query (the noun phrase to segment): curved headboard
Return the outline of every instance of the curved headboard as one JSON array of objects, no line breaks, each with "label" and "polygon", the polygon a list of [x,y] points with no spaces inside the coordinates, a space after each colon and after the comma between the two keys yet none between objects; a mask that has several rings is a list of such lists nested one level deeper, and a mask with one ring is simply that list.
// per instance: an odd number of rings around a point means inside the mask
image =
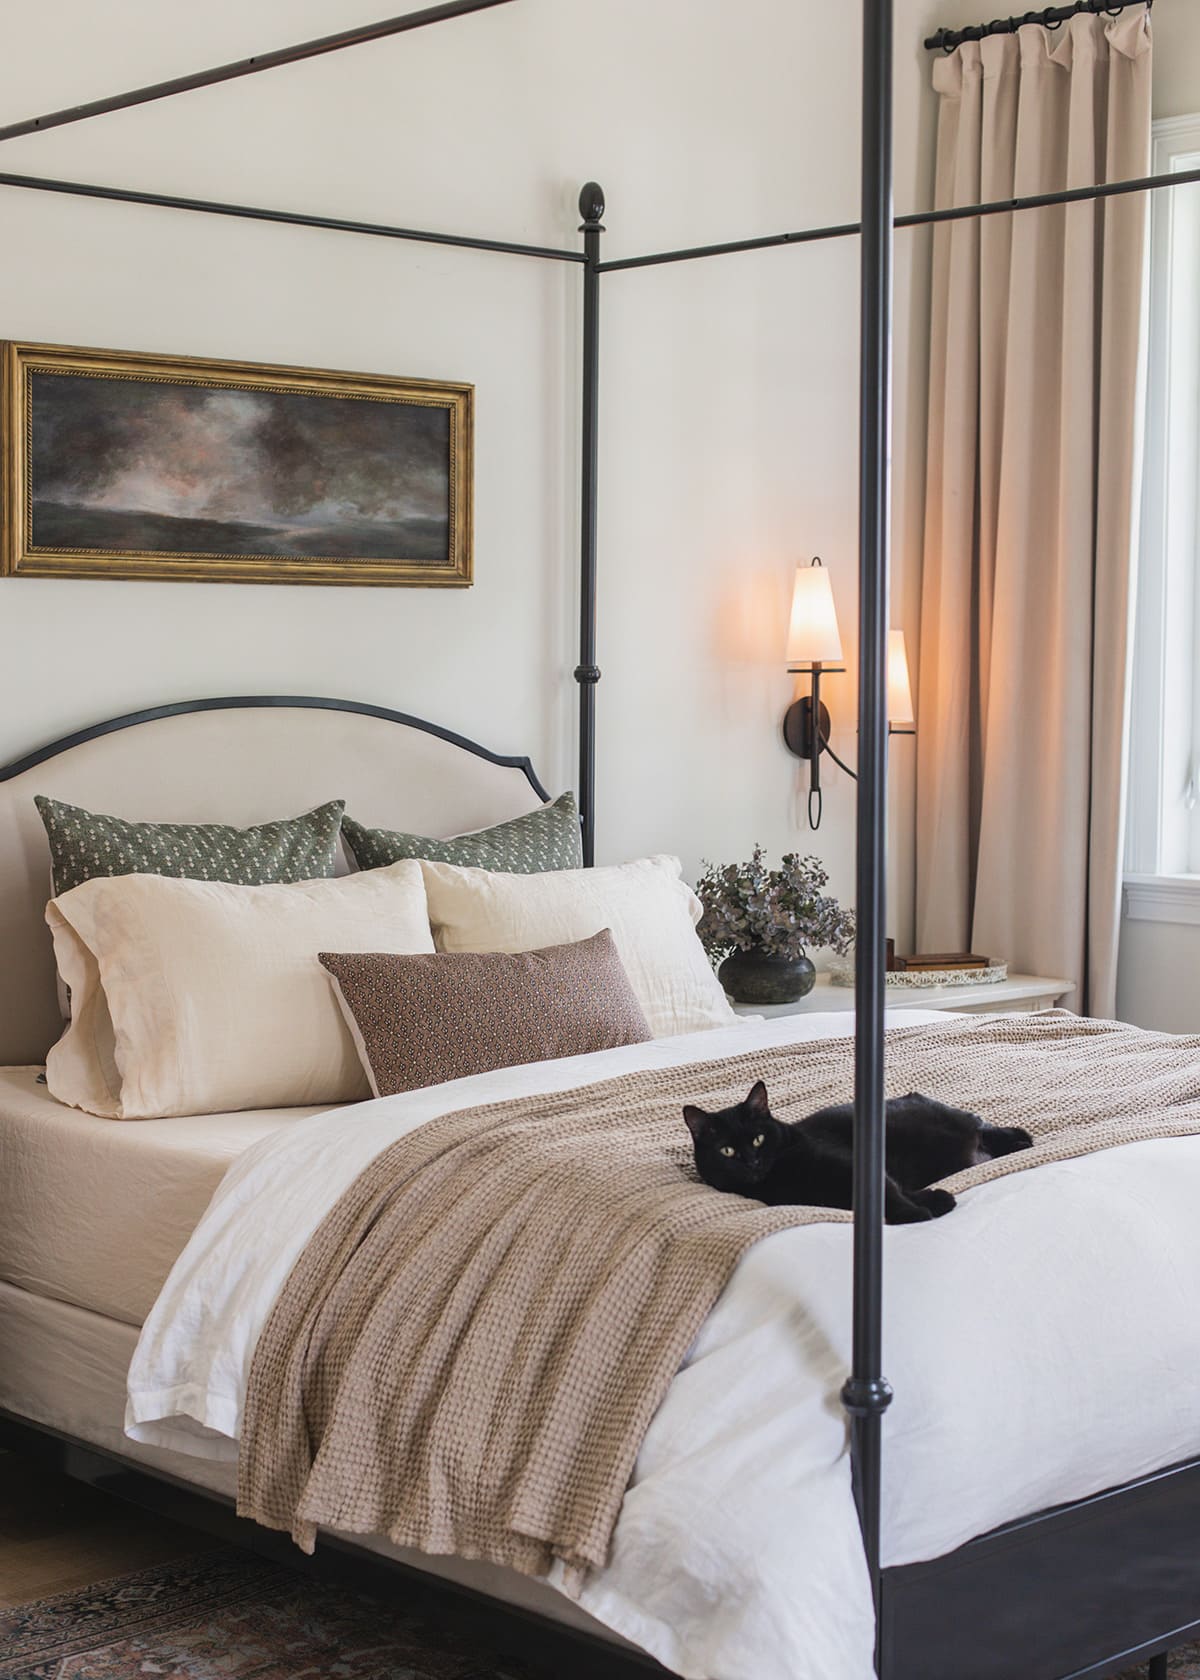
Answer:
[{"label": "curved headboard", "polygon": [[220,822],[243,826],[294,815],[331,799],[344,798],[349,812],[364,823],[444,837],[526,814],[548,797],[527,758],[497,754],[460,735],[409,715],[366,704],[314,697],[254,696],[207,699],[164,706],[104,721],[44,746],[0,770],[0,1065],[40,1063],[61,1030],[53,957],[43,913],[49,893],[50,850],[33,799],[38,793],[134,821]]}]

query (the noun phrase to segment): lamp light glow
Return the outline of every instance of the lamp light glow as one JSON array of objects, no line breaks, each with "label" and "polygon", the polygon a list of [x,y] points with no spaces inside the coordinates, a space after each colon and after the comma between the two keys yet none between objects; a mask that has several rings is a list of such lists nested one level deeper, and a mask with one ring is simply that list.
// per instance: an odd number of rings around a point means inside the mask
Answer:
[{"label": "lamp light glow", "polygon": [[819,562],[798,565],[794,585],[787,649],[787,663],[792,667],[814,664],[841,665],[843,652],[829,572]]},{"label": "lamp light glow", "polygon": [[893,732],[910,732],[914,729],[915,718],[904,632],[900,630],[889,630],[888,641],[887,693],[889,729]]}]

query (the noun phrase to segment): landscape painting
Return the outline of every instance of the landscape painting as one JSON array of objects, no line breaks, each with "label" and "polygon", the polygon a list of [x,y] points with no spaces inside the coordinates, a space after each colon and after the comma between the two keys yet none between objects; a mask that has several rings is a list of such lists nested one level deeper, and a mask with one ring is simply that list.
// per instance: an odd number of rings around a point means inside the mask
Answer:
[{"label": "landscape painting", "polygon": [[470,583],[472,387],[318,371],[11,344],[5,347],[8,476],[6,570],[25,574],[259,581],[407,584]]}]

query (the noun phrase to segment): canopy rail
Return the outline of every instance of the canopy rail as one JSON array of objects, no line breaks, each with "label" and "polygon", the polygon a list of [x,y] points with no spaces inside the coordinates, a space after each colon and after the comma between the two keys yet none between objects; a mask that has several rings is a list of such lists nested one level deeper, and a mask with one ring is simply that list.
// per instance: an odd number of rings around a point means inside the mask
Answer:
[{"label": "canopy rail", "polygon": [[399,240],[474,249],[581,265],[588,261],[582,252],[484,237],[423,230],[296,211],[283,210],[51,178],[0,172],[0,186],[188,211],[198,213]]},{"label": "canopy rail", "polygon": [[[121,202],[416,242],[454,246],[594,267],[597,275],[790,245],[801,245],[858,236],[862,234],[862,221],[838,223],[727,242],[589,263],[586,252],[478,236],[416,229],[287,210],[282,210],[23,174],[0,172],[0,186]],[[899,230],[1092,201],[1200,183],[1200,168],[1185,170],[1034,195],[904,214],[894,218],[893,227]]]},{"label": "canopy rail", "polygon": [[[893,219],[895,229],[907,229],[1049,207],[1067,205],[1175,187],[1200,182],[1200,168],[1196,168],[1039,194],[903,214]],[[600,264],[600,273],[637,269],[790,245],[800,245],[861,235],[863,222],[854,221],[638,256],[610,260]]]},{"label": "canopy rail", "polygon": [[513,0],[446,0],[440,4],[275,50],[45,114],[0,126],[0,141],[44,131],[288,65],[511,3]]}]

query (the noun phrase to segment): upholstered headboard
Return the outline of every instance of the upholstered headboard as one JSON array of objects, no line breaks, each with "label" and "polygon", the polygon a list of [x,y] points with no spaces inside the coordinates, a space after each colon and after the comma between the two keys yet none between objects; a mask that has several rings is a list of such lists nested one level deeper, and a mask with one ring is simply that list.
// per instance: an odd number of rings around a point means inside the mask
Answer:
[{"label": "upholstered headboard", "polygon": [[0,770],[0,1065],[40,1063],[61,1029],[51,944],[43,913],[49,893],[50,851],[33,799],[38,793],[130,820],[228,823],[242,826],[296,814],[331,799],[345,798],[348,811],[364,823],[444,837],[527,813],[548,797],[527,758],[500,756],[454,733],[413,717],[369,705],[306,697],[240,697],[187,702],[109,720],[61,739]]}]

